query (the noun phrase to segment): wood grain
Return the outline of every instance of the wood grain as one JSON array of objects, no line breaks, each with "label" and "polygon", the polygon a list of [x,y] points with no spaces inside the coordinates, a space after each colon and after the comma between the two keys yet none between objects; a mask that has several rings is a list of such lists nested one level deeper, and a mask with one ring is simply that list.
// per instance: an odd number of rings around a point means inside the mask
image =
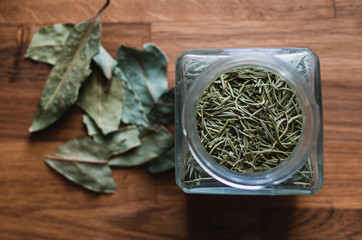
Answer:
[{"label": "wood grain", "polygon": [[[269,236],[269,239],[311,239],[329,239],[334,236],[338,239],[358,239],[361,233],[360,225],[362,220],[360,205],[362,199],[361,184],[362,180],[358,173],[362,163],[353,156],[362,154],[351,149],[361,149],[361,146],[343,146],[339,149],[332,145],[326,147],[327,156],[325,186],[317,195],[300,197],[259,197],[186,195],[172,182],[173,174],[170,172],[159,175],[149,175],[145,168],[118,169],[112,173],[118,185],[118,192],[109,196],[90,193],[64,180],[45,165],[42,160],[44,154],[51,154],[61,142],[57,141],[52,142],[39,140],[9,140],[0,142],[0,149],[6,149],[1,159],[2,173],[0,180],[0,189],[4,194],[0,201],[1,239],[20,239],[23,235],[30,239],[66,239],[71,232],[81,239],[192,239],[206,237],[214,239],[233,239],[237,236],[258,239]],[[350,159],[354,169],[347,174],[343,170],[335,171],[343,167],[342,157]],[[19,229],[17,223],[25,223]],[[9,158],[13,161],[4,161]],[[312,225],[314,230],[309,230]],[[50,222],[52,227],[47,226]]]},{"label": "wood grain", "polygon": [[[159,175],[149,175],[145,168],[118,169],[112,173],[118,185],[118,192],[109,196],[90,193],[64,180],[45,165],[42,160],[44,154],[51,154],[61,142],[57,141],[52,142],[39,140],[9,140],[0,142],[0,149],[6,149],[1,159],[2,173],[0,180],[0,189],[4,194],[0,201],[1,239],[21,239],[23,235],[30,239],[66,239],[71,233],[83,239],[192,239],[205,237],[213,239],[233,239],[237,236],[249,239],[311,239],[335,239],[358,239],[361,233],[360,225],[362,220],[360,205],[362,199],[361,184],[362,180],[358,173],[362,163],[353,157],[362,153],[351,150],[362,146],[343,146],[339,149],[332,145],[326,148],[326,152],[331,152],[326,163],[326,182],[324,188],[316,196],[292,197],[259,197],[186,195],[172,182],[173,174],[170,172]],[[354,169],[347,174],[342,171],[335,171],[343,166],[342,157],[350,159]],[[9,158],[13,161],[4,161]],[[23,223],[19,229],[19,223]]]},{"label": "wood grain", "polygon": [[198,0],[172,1],[113,0],[103,16],[102,45],[115,57],[119,44],[140,47],[150,41],[160,46],[169,57],[168,74],[169,85],[174,87],[174,65],[177,56],[186,49],[235,47],[308,47],[320,56],[321,66],[324,116],[324,137],[325,171],[324,186],[317,194],[310,196],[275,197],[186,195],[176,186],[173,171],[151,176],[147,171],[147,166],[114,169],[113,175],[117,184],[117,193],[110,195],[100,195],[89,192],[65,180],[46,166],[43,161],[44,155],[53,154],[56,148],[65,141],[86,133],[81,120],[82,112],[75,107],[69,110],[65,116],[51,128],[30,136],[27,130],[34,116],[43,86],[52,67],[23,59],[34,30],[38,27],[60,22],[79,22],[93,16],[104,1],[66,0],[62,1],[40,0],[0,0],[0,192],[0,239],[179,239],[362,239],[362,44],[362,26],[361,1],[332,0],[302,1],[274,0],[270,1],[232,0]]},{"label": "wood grain", "polygon": [[[128,1],[120,0],[113,0],[108,8],[103,15],[104,22],[147,22],[164,21],[168,22],[181,21],[187,21],[194,22],[216,20],[214,21],[227,20],[231,20],[235,21],[246,20],[295,19],[309,19],[330,18],[334,16],[334,11],[333,0],[317,0],[313,1],[303,0],[282,0],[260,1],[238,0],[227,1],[221,0],[187,0],[183,1],[173,0],[166,1],[162,0],[147,1],[141,0]],[[41,0],[13,0],[11,1],[1,1],[1,8],[0,23],[24,23],[31,24],[64,22],[65,20],[69,22],[78,22],[93,17],[101,6],[104,4],[105,0],[94,0],[91,5],[87,0],[74,1],[70,0],[57,1]]]},{"label": "wood grain", "polygon": [[362,1],[358,0],[337,0],[335,1],[336,13],[336,17],[339,18],[361,19],[362,17]]}]

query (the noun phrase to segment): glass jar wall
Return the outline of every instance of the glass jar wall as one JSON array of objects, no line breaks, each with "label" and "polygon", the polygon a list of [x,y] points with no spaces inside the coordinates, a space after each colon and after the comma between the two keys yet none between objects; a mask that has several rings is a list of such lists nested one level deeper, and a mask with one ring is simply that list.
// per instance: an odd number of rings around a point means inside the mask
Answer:
[{"label": "glass jar wall", "polygon": [[[320,84],[319,63],[317,56],[307,49],[287,49],[256,48],[252,49],[227,49],[189,50],[180,55],[176,64],[176,183],[187,193],[233,194],[254,195],[271,195],[310,194],[316,192],[321,186],[323,182],[323,138],[321,92]],[[207,86],[220,74],[231,69],[238,69],[248,67],[255,67],[271,71],[283,77],[294,90],[300,101],[303,111],[303,129],[301,137],[291,156],[278,166],[263,172],[247,174],[242,174],[231,171],[220,166],[205,150],[200,141],[196,126],[196,109],[201,95]]]}]

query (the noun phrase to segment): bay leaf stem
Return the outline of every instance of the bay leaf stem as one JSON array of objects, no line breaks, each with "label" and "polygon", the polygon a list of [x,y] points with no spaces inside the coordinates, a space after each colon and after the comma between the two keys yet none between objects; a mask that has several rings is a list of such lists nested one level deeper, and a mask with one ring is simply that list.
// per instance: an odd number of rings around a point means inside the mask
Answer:
[{"label": "bay leaf stem", "polygon": [[70,157],[58,156],[47,155],[44,157],[53,160],[69,161],[78,162],[90,163],[99,164],[107,164],[108,162],[108,160],[92,160],[86,159],[74,158]]},{"label": "bay leaf stem", "polygon": [[98,17],[98,16],[102,14],[102,13],[108,6],[110,2],[110,0],[107,0],[105,4],[103,6],[98,12],[96,16]]}]

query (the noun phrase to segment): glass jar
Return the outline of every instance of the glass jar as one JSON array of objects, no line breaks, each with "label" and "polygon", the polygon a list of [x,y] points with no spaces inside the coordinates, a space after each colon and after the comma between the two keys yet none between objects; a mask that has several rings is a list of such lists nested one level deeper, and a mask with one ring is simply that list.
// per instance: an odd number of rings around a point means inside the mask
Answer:
[{"label": "glass jar", "polygon": [[[323,185],[323,136],[321,90],[319,60],[317,56],[308,49],[296,48],[243,48],[239,49],[220,49],[188,50],[183,52],[178,58],[176,64],[176,182],[183,191],[187,193],[253,195],[280,195],[311,194],[316,192]],[[292,154],[278,166],[266,171],[255,173],[240,173],[226,169],[217,163],[206,151],[200,140],[199,134],[196,125],[196,110],[201,96],[210,83],[221,74],[233,69],[245,68],[252,67],[261,68],[272,72],[284,78],[294,90],[300,102],[303,114],[303,129],[299,141]]]}]

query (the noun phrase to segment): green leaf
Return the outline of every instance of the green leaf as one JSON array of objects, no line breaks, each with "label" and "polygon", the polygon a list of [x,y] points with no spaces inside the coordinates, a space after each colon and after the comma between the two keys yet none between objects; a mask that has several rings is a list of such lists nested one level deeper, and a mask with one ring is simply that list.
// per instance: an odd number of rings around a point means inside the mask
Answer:
[{"label": "green leaf", "polygon": [[121,155],[111,158],[109,164],[110,166],[127,167],[140,165],[146,163],[155,158],[159,156],[170,149],[173,145],[173,138],[171,134],[164,127],[160,127],[160,128],[154,131],[150,130],[141,138],[141,146],[133,149]]},{"label": "green leaf", "polygon": [[86,114],[84,114],[83,117],[83,122],[85,125],[89,136],[94,136],[92,135],[99,134],[101,132],[94,122],[93,119]]},{"label": "green leaf", "polygon": [[158,173],[166,171],[170,169],[174,168],[175,164],[175,148],[173,148],[163,154],[159,157],[152,160],[149,165],[148,170],[151,173]]},{"label": "green leaf", "polygon": [[76,161],[56,160],[46,156],[45,161],[49,166],[69,180],[78,184],[85,188],[93,191],[109,193],[114,192],[116,188],[116,184],[111,175],[111,170],[107,164],[108,163],[90,163],[95,160],[105,160],[109,158],[111,154],[111,152],[99,144],[95,143],[92,139],[87,136],[84,136],[71,140],[57,148],[56,152],[56,156],[60,157],[86,160],[90,161],[89,163]]},{"label": "green leaf", "polygon": [[98,53],[93,57],[94,62],[99,66],[107,80],[111,80],[113,71],[117,65],[117,61],[111,57],[109,53],[101,46]]},{"label": "green leaf", "polygon": [[124,90],[124,100],[123,105],[122,116],[121,121],[126,124],[134,124],[140,126],[148,126],[149,124],[148,120],[146,115],[139,97],[125,76],[120,68],[116,67],[114,71],[114,76],[118,79],[124,82],[125,85]]},{"label": "green leaf", "polygon": [[53,68],[47,81],[44,87],[36,115],[29,130],[31,132],[42,130],[55,122],[69,107],[73,105],[77,98],[79,89],[84,80],[84,76],[89,68],[90,62],[94,55],[98,52],[100,44],[100,32],[101,28],[100,23],[100,16],[81,23],[77,24],[70,33],[58,60],[56,64]]},{"label": "green leaf", "polygon": [[150,113],[148,114],[148,118],[151,123],[153,124],[157,124],[164,123],[162,124],[174,123],[175,105],[175,88],[172,88],[160,96],[160,97],[156,102],[152,108]]},{"label": "green leaf", "polygon": [[137,127],[133,125],[134,126],[129,126],[122,128],[121,127],[118,131],[108,134],[109,135],[96,134],[92,136],[93,140],[98,143],[101,144],[111,151],[113,155],[117,155],[123,153],[124,153],[132,149],[141,145],[141,142],[139,138],[139,131]]},{"label": "green leaf", "polygon": [[117,131],[119,127],[122,115],[123,104],[124,94],[124,82],[120,81],[115,77],[112,78],[108,92],[104,92],[104,87],[102,79],[103,77],[99,69],[100,68],[96,68],[85,82],[80,91],[78,100],[77,105],[85,111],[94,121],[103,134],[108,134],[112,132]]},{"label": "green leaf", "polygon": [[107,135],[103,135],[94,122],[88,115],[83,115],[83,122],[85,123],[88,133],[92,138],[96,142],[103,145],[105,147],[115,155],[123,153],[128,151],[133,148],[140,146],[141,142],[139,137],[140,133],[139,129],[133,125],[121,128],[117,131],[111,133]]},{"label": "green leaf", "polygon": [[33,60],[42,62],[47,63],[53,65],[57,62],[57,60],[63,49],[65,43],[69,34],[74,28],[74,24],[68,23],[64,24],[57,24],[50,26],[42,28],[37,29],[27,50],[25,57],[29,58]]},{"label": "green leaf", "polygon": [[167,91],[166,66],[168,60],[162,51],[154,45],[150,44],[144,44],[144,51],[137,48],[129,48],[123,45],[120,46],[118,50],[118,58],[117,56],[118,65],[124,73],[132,87],[137,93],[142,103],[145,113],[148,114],[154,104],[161,94]]}]

